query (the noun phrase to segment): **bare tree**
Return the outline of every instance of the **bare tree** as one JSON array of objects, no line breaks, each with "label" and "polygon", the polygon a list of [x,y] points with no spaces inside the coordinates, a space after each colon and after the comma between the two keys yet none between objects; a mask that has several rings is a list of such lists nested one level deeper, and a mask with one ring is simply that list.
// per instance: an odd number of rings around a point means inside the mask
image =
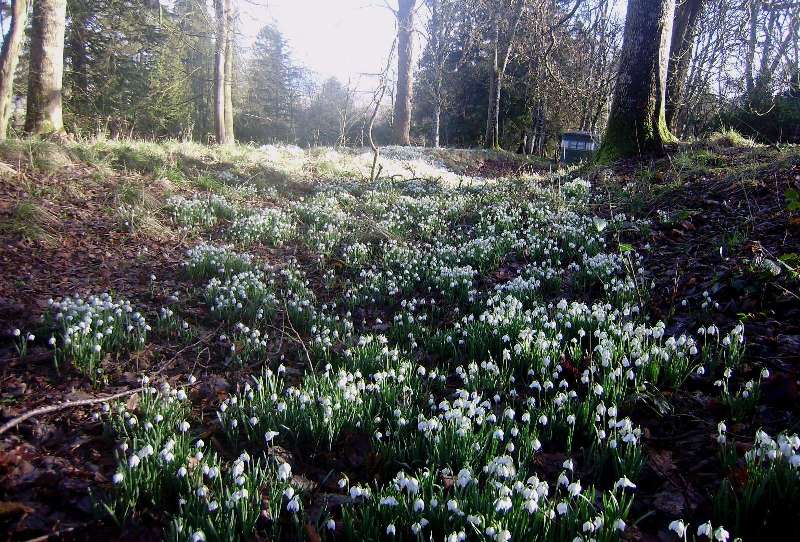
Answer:
[{"label": "bare tree", "polygon": [[605,136],[598,157],[602,161],[643,153],[663,150],[663,145],[674,139],[665,123],[665,102],[666,82],[675,0],[628,0],[625,28],[619,69],[613,103]]},{"label": "bare tree", "polygon": [[[445,99],[444,78],[446,70],[458,71],[467,59],[475,37],[470,18],[471,11],[468,6],[465,10],[464,1],[450,0],[425,0],[429,10],[428,35],[428,48],[431,52],[432,81],[430,81],[430,90],[433,100],[433,118],[432,134],[433,147],[440,147],[441,117]],[[458,45],[454,35],[460,30],[466,33],[466,37],[461,56],[452,66],[448,66],[448,61],[456,50]]]},{"label": "bare tree", "polygon": [[34,5],[32,23],[26,119],[25,128],[30,134],[41,135],[63,132],[62,95],[63,60],[66,11],[66,0],[37,0]]},{"label": "bare tree", "polygon": [[671,39],[670,60],[668,71],[666,93],[665,117],[669,130],[675,130],[676,112],[679,108],[683,98],[684,88],[694,47],[698,22],[707,0],[681,0],[676,7]]},{"label": "bare tree", "polygon": [[519,26],[527,0],[489,0],[490,32],[488,57],[489,67],[489,101],[487,109],[487,118],[485,134],[485,147],[490,148],[499,148],[499,117],[501,92],[506,71]]},{"label": "bare tree", "polygon": [[375,120],[387,89],[390,70],[392,61],[397,43],[396,39],[392,45],[384,70],[378,76],[378,84],[373,94],[372,101],[368,110],[372,109],[369,117],[367,131],[369,145],[373,153],[373,159],[370,174],[370,181],[375,181],[380,174],[382,168],[378,165],[379,155],[379,149],[373,138],[373,131]]},{"label": "bare tree", "polygon": [[2,49],[0,53],[0,141],[6,138],[8,125],[11,113],[11,104],[13,89],[14,76],[18,62],[28,14],[28,0],[12,0],[11,9],[11,19],[8,31],[3,40]]},{"label": "bare tree", "polygon": [[398,9],[393,11],[397,21],[397,45],[398,53],[397,88],[394,109],[394,123],[393,128],[395,144],[403,145],[410,145],[411,109],[413,88],[412,83],[412,69],[414,34],[414,12],[417,0],[398,0]]}]

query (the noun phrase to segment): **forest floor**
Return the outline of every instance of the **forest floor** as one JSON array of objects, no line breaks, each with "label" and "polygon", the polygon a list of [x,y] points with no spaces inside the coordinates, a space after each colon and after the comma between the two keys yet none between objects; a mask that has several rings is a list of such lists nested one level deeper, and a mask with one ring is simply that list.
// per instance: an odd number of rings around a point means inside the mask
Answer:
[{"label": "forest floor", "polygon": [[[683,520],[690,540],[705,521],[744,539],[800,536],[800,421],[797,397],[800,354],[800,148],[764,146],[724,136],[674,148],[666,157],[552,171],[549,164],[504,152],[383,148],[379,180],[368,181],[372,155],[363,151],[108,141],[64,143],[10,141],[0,144],[0,420],[0,435],[0,534],[6,539],[253,540],[414,539],[464,534],[467,539],[558,540],[674,540]],[[53,404],[63,407],[16,423],[18,417]]]}]

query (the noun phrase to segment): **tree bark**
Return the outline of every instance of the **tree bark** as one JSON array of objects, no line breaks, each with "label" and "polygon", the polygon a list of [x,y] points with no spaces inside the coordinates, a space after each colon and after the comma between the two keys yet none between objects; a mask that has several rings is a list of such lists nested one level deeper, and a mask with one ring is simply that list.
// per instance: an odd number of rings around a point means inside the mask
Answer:
[{"label": "tree bark", "polygon": [[225,64],[225,122],[226,142],[235,142],[234,127],[234,123],[232,99],[234,41],[233,36],[234,32],[233,17],[233,12],[231,4],[231,0],[225,0],[226,16]]},{"label": "tree bark", "polygon": [[628,4],[619,71],[611,110],[605,136],[597,159],[601,161],[608,161],[623,157],[652,152],[662,152],[664,144],[674,140],[667,126],[665,116],[665,103],[666,81],[675,0],[629,0]]},{"label": "tree bark", "polygon": [[2,50],[0,52],[0,141],[6,138],[8,125],[11,114],[11,104],[13,93],[13,87],[14,77],[19,58],[20,51],[23,40],[28,11],[28,0],[12,0],[11,12],[12,11],[9,29],[3,40]]},{"label": "tree bark", "polygon": [[682,104],[685,84],[693,52],[696,31],[699,18],[705,6],[706,0],[684,0],[676,7],[671,39],[670,56],[670,63],[668,69],[665,114],[667,125],[674,133],[676,129],[676,118]]},{"label": "tree bark", "polygon": [[215,44],[215,56],[214,89],[215,98],[214,103],[214,120],[217,143],[221,145],[228,144],[229,142],[225,121],[226,102],[225,95],[226,53],[227,27],[227,20],[225,4],[228,0],[214,0],[217,26]]},{"label": "tree bark", "polygon": [[63,63],[66,8],[66,0],[37,0],[34,6],[32,24],[26,119],[25,128],[30,134],[39,135],[63,132],[62,91]]},{"label": "tree bark", "polygon": [[412,72],[414,17],[414,11],[416,0],[398,0],[398,9],[396,13],[398,29],[398,69],[396,98],[394,108],[394,124],[393,129],[395,143],[399,145],[410,145],[411,110],[412,98]]}]

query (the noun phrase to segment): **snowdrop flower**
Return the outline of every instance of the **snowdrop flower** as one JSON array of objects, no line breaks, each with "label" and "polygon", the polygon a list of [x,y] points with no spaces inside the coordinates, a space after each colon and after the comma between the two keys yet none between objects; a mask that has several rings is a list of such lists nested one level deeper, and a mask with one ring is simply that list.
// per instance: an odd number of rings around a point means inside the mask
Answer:
[{"label": "snowdrop flower", "polygon": [[124,476],[122,472],[116,472],[113,476],[112,481],[114,485],[118,485],[123,482],[124,478]]},{"label": "snowdrop flower", "polygon": [[721,526],[714,531],[714,539],[719,542],[726,542],[729,538],[729,533]]},{"label": "snowdrop flower", "polygon": [[138,455],[134,454],[129,457],[128,464],[130,469],[136,468],[140,463],[140,458]]},{"label": "snowdrop flower", "polygon": [[386,528],[386,534],[390,536],[394,536],[396,532],[396,529],[394,524],[389,524]]},{"label": "snowdrop flower", "polygon": [[291,478],[292,472],[291,466],[286,462],[282,462],[279,466],[277,470],[277,476],[280,481],[285,481]]},{"label": "snowdrop flower", "polygon": [[621,477],[614,485],[614,489],[634,489],[638,486],[629,479],[625,476]]},{"label": "snowdrop flower", "polygon": [[332,519],[328,519],[325,524],[327,529],[331,531],[335,531],[336,527],[336,522]]},{"label": "snowdrop flower", "polygon": [[300,503],[297,496],[296,496],[289,500],[289,501],[286,506],[287,511],[291,513],[297,513],[300,509]]},{"label": "snowdrop flower", "polygon": [[269,444],[273,439],[279,435],[279,432],[275,431],[267,431],[265,434],[265,441]]},{"label": "snowdrop flower", "polygon": [[712,525],[710,521],[700,525],[697,530],[697,536],[705,536],[710,538],[712,535]]},{"label": "snowdrop flower", "polygon": [[621,532],[625,530],[626,529],[626,525],[625,521],[620,518],[620,519],[615,520],[613,524],[614,529],[619,531]]},{"label": "snowdrop flower", "polygon": [[203,532],[204,531],[195,531],[191,536],[191,542],[205,542],[206,538]]},{"label": "snowdrop flower", "polygon": [[669,523],[669,530],[677,534],[679,538],[683,538],[686,534],[686,525],[682,519],[677,519]]},{"label": "snowdrop flower", "polygon": [[495,510],[499,513],[504,513],[511,509],[513,505],[512,500],[508,497],[503,497],[495,500]]}]

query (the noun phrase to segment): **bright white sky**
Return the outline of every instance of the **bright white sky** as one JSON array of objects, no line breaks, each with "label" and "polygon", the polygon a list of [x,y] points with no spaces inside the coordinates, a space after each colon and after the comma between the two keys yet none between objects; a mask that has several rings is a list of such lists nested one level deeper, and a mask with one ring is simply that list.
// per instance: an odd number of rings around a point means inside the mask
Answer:
[{"label": "bright white sky", "polygon": [[[293,60],[317,73],[321,79],[334,76],[346,83],[350,79],[356,84],[359,73],[377,73],[384,68],[387,55],[394,39],[394,17],[381,0],[239,0],[242,46],[248,47],[254,42],[255,36],[264,24],[274,22],[289,42]],[[371,86],[368,78],[360,86],[367,89]],[[418,50],[420,46],[418,38],[416,45]]]}]

